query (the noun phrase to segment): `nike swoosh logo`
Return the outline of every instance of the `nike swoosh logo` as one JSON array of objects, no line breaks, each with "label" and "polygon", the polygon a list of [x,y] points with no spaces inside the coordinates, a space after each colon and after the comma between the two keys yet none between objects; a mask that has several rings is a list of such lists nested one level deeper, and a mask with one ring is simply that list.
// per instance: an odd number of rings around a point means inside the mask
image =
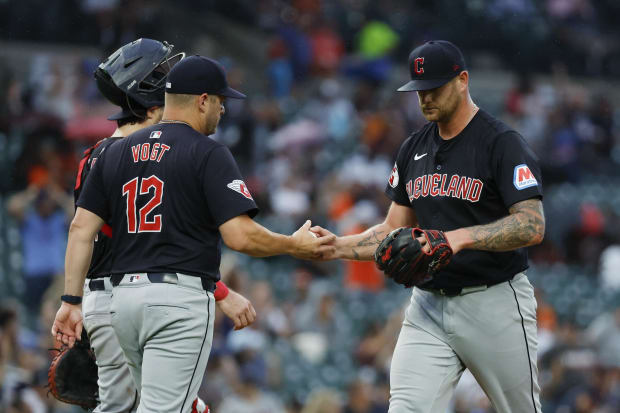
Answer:
[{"label": "nike swoosh logo", "polygon": [[422,158],[428,154],[426,153],[425,153],[421,155],[418,156],[417,152],[414,157],[415,162],[416,161]]}]

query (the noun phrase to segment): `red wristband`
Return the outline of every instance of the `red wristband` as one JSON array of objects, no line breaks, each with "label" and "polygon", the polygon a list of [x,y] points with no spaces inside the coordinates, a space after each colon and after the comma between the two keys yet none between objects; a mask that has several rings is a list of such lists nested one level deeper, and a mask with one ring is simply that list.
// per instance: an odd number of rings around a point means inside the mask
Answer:
[{"label": "red wristband", "polygon": [[229,293],[229,290],[227,286],[222,281],[218,281],[216,284],[216,288],[214,294],[215,299],[216,301],[220,301],[226,298]]}]

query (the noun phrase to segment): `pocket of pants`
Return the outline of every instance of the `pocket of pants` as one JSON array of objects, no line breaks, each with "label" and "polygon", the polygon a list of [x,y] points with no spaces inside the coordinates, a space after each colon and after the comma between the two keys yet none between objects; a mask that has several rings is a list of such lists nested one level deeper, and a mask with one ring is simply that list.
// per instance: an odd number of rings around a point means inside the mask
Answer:
[{"label": "pocket of pants", "polygon": [[177,304],[149,304],[146,306],[148,310],[153,309],[160,309],[165,310],[166,308],[175,309],[181,309],[189,311],[189,307]]}]

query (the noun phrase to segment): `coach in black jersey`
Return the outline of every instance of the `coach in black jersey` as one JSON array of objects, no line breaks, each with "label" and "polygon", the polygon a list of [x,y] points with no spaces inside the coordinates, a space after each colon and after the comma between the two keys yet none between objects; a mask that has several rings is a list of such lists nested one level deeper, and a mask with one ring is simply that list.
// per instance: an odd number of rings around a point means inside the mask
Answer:
[{"label": "coach in black jersey", "polygon": [[[221,239],[233,249],[255,256],[266,256],[286,253],[301,258],[314,258],[333,252],[334,247],[323,245],[334,240],[317,238],[310,233],[308,220],[292,237],[273,233],[251,220],[258,210],[229,150],[206,136],[214,132],[224,109],[224,98],[245,98],[243,94],[228,87],[223,68],[215,61],[198,55],[182,59],[172,68],[166,81],[165,109],[161,123],[141,130],[108,146],[93,165],[77,204],[78,208],[70,229],[66,258],[65,295],[79,297],[91,254],[93,238],[104,222],[109,222],[114,235],[111,267],[113,291],[111,310],[113,327],[141,395],[138,412],[182,412],[187,410],[195,398],[204,373],[212,340],[214,312],[213,290],[219,275]],[[79,309],[64,301],[56,317],[52,332],[64,342],[72,344],[81,331]]]},{"label": "coach in black jersey", "polygon": [[[444,230],[455,254],[448,266],[420,288],[414,288],[393,357],[390,372],[391,394],[389,412],[445,412],[456,385],[465,368],[469,369],[487,394],[497,412],[540,412],[536,359],[537,348],[536,305],[533,289],[524,273],[528,266],[525,247],[540,243],[544,235],[544,220],[540,171],[536,157],[519,134],[477,106],[469,95],[469,75],[461,51],[452,43],[445,41],[430,41],[413,50],[409,58],[411,81],[397,90],[404,92],[416,91],[423,114],[429,122],[402,143],[385,191],[392,202],[385,221],[360,234],[335,239],[336,252],[331,258],[371,260],[376,247],[389,232],[402,226]],[[319,235],[332,235],[321,227],[312,227]]]}]

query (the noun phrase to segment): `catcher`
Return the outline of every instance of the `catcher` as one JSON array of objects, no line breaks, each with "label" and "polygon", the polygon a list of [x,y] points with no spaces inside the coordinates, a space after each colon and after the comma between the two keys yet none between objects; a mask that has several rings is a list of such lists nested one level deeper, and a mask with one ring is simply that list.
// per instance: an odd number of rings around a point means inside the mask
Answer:
[{"label": "catcher", "polygon": [[[335,239],[336,253],[322,257],[375,261],[387,276],[406,287],[414,287],[392,360],[390,372],[390,413],[419,412],[445,412],[461,374],[468,368],[489,397],[497,413],[541,412],[536,366],[537,338],[535,293],[525,274],[528,264],[526,247],[542,242],[545,228],[540,170],[536,157],[518,133],[477,106],[469,94],[469,76],[462,53],[454,44],[446,41],[430,41],[413,50],[409,58],[411,81],[397,90],[405,92],[416,90],[421,111],[428,122],[402,144],[384,192],[393,201],[384,221],[360,234]],[[331,234],[318,226],[313,231],[322,236]]]}]

